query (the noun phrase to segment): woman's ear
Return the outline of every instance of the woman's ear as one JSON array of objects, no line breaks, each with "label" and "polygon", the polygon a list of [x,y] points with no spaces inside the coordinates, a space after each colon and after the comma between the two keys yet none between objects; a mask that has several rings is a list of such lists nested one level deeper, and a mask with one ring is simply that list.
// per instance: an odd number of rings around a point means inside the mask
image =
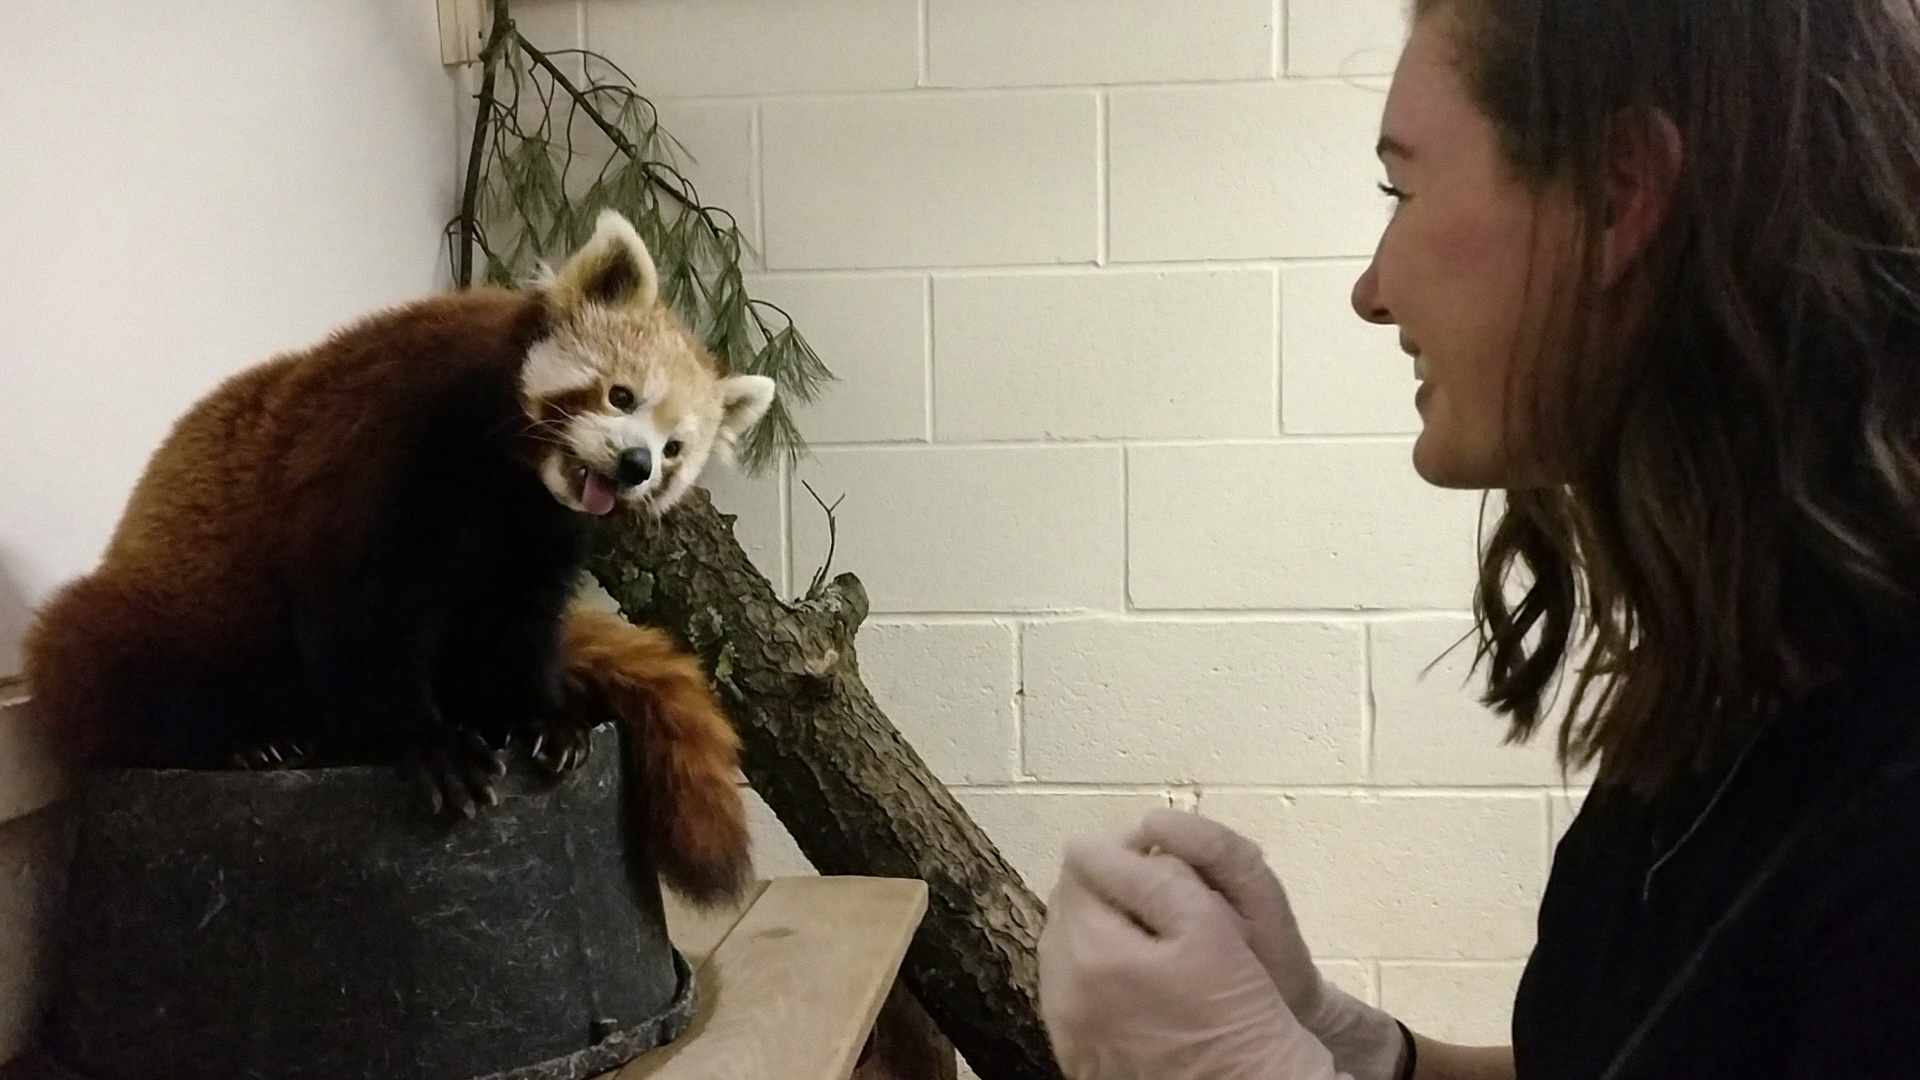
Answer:
[{"label": "woman's ear", "polygon": [[1606,211],[1603,223],[1603,281],[1609,286],[1618,281],[1646,250],[1666,219],[1683,161],[1683,147],[1680,132],[1668,114],[1657,107],[1622,111],[1614,118],[1608,140]]}]

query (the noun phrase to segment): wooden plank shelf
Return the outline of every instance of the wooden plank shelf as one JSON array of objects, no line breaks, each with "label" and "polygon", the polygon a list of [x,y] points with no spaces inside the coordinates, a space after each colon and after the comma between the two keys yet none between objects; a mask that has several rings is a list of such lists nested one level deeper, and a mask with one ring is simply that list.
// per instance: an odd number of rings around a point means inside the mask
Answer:
[{"label": "wooden plank shelf", "polygon": [[753,890],[738,909],[699,913],[668,899],[668,933],[695,969],[700,998],[695,1018],[677,1041],[644,1054],[604,1080],[728,1080],[777,1076],[787,1080],[847,1080],[852,1074],[928,903],[926,885],[916,880],[849,877],[780,877]]}]

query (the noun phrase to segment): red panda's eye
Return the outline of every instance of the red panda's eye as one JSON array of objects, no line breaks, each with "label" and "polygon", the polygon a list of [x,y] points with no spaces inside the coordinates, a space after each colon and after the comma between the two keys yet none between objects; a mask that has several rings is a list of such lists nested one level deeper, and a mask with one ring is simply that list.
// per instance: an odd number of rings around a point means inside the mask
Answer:
[{"label": "red panda's eye", "polygon": [[667,458],[672,458],[677,456],[683,447],[679,440],[670,440],[663,446],[663,456]]},{"label": "red panda's eye", "polygon": [[608,393],[608,401],[611,406],[623,412],[630,412],[637,406],[637,398],[628,387],[616,385],[611,388]]}]

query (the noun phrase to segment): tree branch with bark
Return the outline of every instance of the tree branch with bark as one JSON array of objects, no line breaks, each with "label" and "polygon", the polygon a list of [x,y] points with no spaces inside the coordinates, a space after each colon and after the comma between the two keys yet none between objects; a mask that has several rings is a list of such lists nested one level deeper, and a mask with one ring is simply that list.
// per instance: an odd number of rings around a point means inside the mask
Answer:
[{"label": "tree branch with bark", "polygon": [[704,492],[696,491],[660,521],[628,516],[600,528],[590,569],[630,619],[677,630],[713,673],[715,688],[743,736],[743,771],[821,873],[913,877],[929,885],[929,909],[902,971],[915,996],[977,1073],[988,1080],[1055,1080],[1059,1076],[1038,1016],[1035,948],[1045,908],[879,709],[860,678],[854,638],[869,609],[865,589],[852,573],[817,582],[805,598],[784,603],[734,540],[731,517],[718,513]]}]

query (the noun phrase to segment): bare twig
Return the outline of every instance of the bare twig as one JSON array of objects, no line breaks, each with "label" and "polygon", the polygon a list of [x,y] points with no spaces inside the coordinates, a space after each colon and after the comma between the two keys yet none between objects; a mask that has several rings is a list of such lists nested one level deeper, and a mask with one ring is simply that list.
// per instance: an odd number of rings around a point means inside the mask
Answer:
[{"label": "bare twig", "polygon": [[827,519],[829,534],[829,545],[825,559],[812,578],[805,597],[810,600],[818,599],[827,584],[837,547],[837,509],[845,497],[844,493],[829,506],[807,481],[802,480],[802,485],[823,511]]}]

